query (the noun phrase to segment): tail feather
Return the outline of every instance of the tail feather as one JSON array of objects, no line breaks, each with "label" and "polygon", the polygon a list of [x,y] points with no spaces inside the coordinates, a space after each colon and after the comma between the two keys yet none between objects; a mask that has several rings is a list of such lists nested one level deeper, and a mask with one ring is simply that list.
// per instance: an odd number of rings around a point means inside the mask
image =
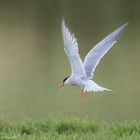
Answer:
[{"label": "tail feather", "polygon": [[90,92],[98,92],[109,91],[113,91],[111,89],[105,88],[100,86],[91,80],[87,82],[84,89],[84,93],[85,91]]}]

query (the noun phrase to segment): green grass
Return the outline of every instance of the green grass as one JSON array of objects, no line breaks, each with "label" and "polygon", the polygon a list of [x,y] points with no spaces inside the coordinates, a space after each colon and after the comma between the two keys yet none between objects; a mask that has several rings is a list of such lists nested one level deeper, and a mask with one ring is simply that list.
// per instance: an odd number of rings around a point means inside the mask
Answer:
[{"label": "green grass", "polygon": [[54,119],[48,119],[40,121],[35,121],[27,120],[29,121],[20,122],[17,124],[12,124],[6,121],[2,120],[0,122],[0,140],[52,140],[140,140],[140,122],[134,121],[125,121],[121,122],[117,121],[112,122],[108,122],[96,120],[86,119],[71,118],[67,118],[62,120]]}]

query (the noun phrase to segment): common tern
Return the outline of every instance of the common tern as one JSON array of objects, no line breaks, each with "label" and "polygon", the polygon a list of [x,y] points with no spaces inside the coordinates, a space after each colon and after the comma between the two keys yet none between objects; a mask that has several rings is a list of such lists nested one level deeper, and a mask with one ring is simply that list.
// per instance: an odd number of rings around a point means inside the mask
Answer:
[{"label": "common tern", "polygon": [[92,79],[94,75],[94,72],[101,59],[116,42],[119,37],[119,36],[123,30],[127,27],[128,23],[125,24],[121,26],[107,36],[90,50],[88,54],[86,56],[83,63],[78,52],[78,45],[77,40],[74,35],[75,34],[71,33],[69,29],[66,25],[64,20],[63,18],[61,27],[63,40],[64,46],[64,50],[67,56],[71,66],[71,75],[65,78],[59,87],[61,88],[65,85],[78,86],[82,87],[81,88],[80,96],[86,96],[88,92],[102,92],[106,90],[107,91],[113,91],[109,89],[102,87],[95,83]]}]

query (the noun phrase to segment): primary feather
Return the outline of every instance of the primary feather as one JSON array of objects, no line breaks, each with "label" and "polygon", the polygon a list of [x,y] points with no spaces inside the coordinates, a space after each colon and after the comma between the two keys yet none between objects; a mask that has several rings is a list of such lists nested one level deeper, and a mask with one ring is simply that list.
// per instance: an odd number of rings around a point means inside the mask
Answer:
[{"label": "primary feather", "polygon": [[127,23],[118,28],[113,32],[106,37],[101,41],[94,47],[91,50],[87,55],[85,58],[84,63],[84,67],[88,78],[89,77],[90,79],[93,78],[93,74],[97,65],[98,65],[101,59],[108,51],[116,42],[118,38],[121,33],[126,27],[129,24]]},{"label": "primary feather", "polygon": [[75,39],[74,34],[71,34],[71,33],[66,25],[64,19],[62,22],[62,34],[64,45],[64,49],[67,56],[69,60],[71,67],[72,71],[72,75],[78,77],[82,77],[86,75],[83,65],[83,64],[78,52],[78,44],[76,38]]}]

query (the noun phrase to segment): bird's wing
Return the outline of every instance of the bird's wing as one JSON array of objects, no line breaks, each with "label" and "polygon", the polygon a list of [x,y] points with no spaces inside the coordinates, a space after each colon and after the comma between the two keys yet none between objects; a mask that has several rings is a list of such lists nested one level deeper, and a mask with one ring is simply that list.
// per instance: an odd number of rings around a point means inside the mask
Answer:
[{"label": "bird's wing", "polygon": [[71,67],[72,73],[70,74],[77,77],[79,77],[77,76],[82,77],[86,75],[83,64],[78,52],[78,44],[76,38],[75,39],[74,34],[71,34],[71,33],[66,25],[64,20],[62,20],[62,34],[64,45],[64,49],[67,56],[69,60]]},{"label": "bird's wing", "polygon": [[84,65],[85,71],[89,79],[90,77],[90,80],[93,76],[93,74],[97,65],[98,65],[101,59],[108,51],[116,42],[119,37],[120,33],[125,29],[128,24],[129,23],[127,23],[123,25],[118,28],[113,32],[111,33],[96,45],[95,46],[95,47],[91,49],[91,50],[87,55],[85,58],[84,63]]}]

